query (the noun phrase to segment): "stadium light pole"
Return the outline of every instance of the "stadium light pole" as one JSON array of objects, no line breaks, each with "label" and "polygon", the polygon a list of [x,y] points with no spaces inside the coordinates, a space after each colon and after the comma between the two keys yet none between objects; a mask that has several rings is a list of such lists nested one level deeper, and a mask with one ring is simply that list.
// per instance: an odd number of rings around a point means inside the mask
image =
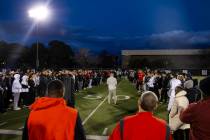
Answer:
[{"label": "stadium light pole", "polygon": [[38,5],[40,6],[36,6],[30,9],[29,8],[28,14],[30,18],[34,19],[36,28],[37,39],[36,42],[36,68],[38,71],[39,65],[39,51],[38,36],[38,23],[42,22],[48,18],[50,13],[48,7],[43,5]]}]

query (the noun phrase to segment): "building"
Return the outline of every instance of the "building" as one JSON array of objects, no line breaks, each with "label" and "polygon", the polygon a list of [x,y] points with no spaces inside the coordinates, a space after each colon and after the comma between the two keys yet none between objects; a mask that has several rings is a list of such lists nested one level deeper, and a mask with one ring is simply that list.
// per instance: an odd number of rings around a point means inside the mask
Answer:
[{"label": "building", "polygon": [[155,50],[123,50],[121,51],[122,59],[122,67],[125,68],[135,68],[144,67],[152,68],[173,69],[210,69],[210,50],[208,49],[163,49],[157,50],[153,49]]}]

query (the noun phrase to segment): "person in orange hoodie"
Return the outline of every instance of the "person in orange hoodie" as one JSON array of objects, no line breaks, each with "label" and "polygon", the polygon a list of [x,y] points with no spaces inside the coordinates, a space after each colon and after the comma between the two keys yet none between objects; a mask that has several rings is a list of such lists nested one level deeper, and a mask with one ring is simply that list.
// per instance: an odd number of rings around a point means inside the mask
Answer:
[{"label": "person in orange hoodie", "polygon": [[84,130],[77,110],[66,105],[66,101],[63,99],[64,93],[64,86],[62,82],[58,80],[54,80],[49,83],[47,87],[46,97],[43,97],[36,100],[30,107],[31,111],[26,121],[25,126],[23,130],[22,140],[86,140]]},{"label": "person in orange hoodie", "polygon": [[135,115],[126,117],[119,122],[116,127],[113,131],[109,138],[109,140],[172,140],[172,136],[170,130],[170,129],[166,123],[166,122],[153,116],[153,113],[152,113],[157,106],[158,100],[156,94],[150,91],[147,91],[142,94],[139,100],[139,112]]}]

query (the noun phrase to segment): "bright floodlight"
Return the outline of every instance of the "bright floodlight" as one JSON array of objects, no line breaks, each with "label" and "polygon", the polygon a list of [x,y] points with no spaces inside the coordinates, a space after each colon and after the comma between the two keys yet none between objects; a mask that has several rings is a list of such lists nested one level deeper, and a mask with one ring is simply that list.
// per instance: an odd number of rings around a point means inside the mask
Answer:
[{"label": "bright floodlight", "polygon": [[42,21],[46,19],[49,15],[49,9],[45,6],[39,6],[35,7],[31,9],[28,11],[29,17],[30,17],[38,21]]}]

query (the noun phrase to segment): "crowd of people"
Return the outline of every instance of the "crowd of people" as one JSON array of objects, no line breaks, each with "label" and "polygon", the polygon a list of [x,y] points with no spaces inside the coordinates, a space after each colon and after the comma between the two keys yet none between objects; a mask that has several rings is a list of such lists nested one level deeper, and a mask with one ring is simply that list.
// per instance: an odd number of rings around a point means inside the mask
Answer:
[{"label": "crowd of people", "polygon": [[[4,112],[8,110],[8,109],[19,110],[23,107],[27,107],[34,102],[36,97],[41,97],[45,96],[46,92],[46,88],[48,83],[53,80],[59,79],[64,83],[65,87],[65,92],[64,97],[67,101],[67,105],[74,107],[75,102],[74,95],[78,92],[84,89],[91,88],[100,84],[104,83],[109,76],[109,70],[67,70],[57,71],[49,70],[45,70],[38,72],[33,71],[35,70],[31,70],[23,71],[18,70],[16,71],[10,71],[0,72],[0,112]],[[119,70],[114,73],[120,77],[121,73]],[[10,106],[13,105],[13,107]]]},{"label": "crowd of people", "polygon": [[177,86],[181,86],[188,93],[187,96],[190,101],[190,103],[197,101],[201,99],[201,92],[198,87],[198,79],[193,79],[192,75],[189,73],[177,73],[169,71],[161,71],[155,70],[153,71],[149,70],[145,71],[139,70],[138,71],[130,70],[128,76],[128,78],[131,82],[136,84],[136,89],[137,89],[139,93],[141,93],[145,91],[153,91],[156,95],[158,97],[159,101],[164,103],[168,103],[168,107],[167,110],[170,111],[174,101],[175,95],[175,90]]},{"label": "crowd of people", "polygon": [[[169,71],[156,71],[158,70],[153,71],[149,70],[145,71],[139,70],[138,71],[130,70],[128,76],[130,81],[136,84],[136,88],[140,94],[147,92],[154,93],[154,95],[158,100],[158,102],[167,104],[168,118],[168,124],[171,131],[173,135],[173,140],[206,140],[210,139],[209,131],[210,127],[207,127],[207,124],[210,124],[209,119],[207,119],[206,115],[209,116],[207,112],[208,108],[210,104],[209,97],[210,92],[209,91],[210,87],[209,77],[203,80],[199,84],[198,79],[194,79],[190,73],[177,73]],[[112,138],[117,137],[115,133],[119,134],[117,129],[113,131]],[[199,118],[199,114],[203,114],[204,115]],[[199,106],[204,108],[200,110]],[[139,108],[142,108],[141,103]],[[145,131],[142,132],[146,135]],[[134,118],[137,116],[133,116]]]},{"label": "crowd of people", "polygon": [[[116,126],[109,138],[111,140],[124,140],[122,139],[133,140],[139,139],[146,140],[150,139],[163,140],[209,140],[210,138],[209,116],[210,98],[210,76],[198,82],[198,79],[194,79],[190,73],[176,73],[168,71],[148,70],[123,70],[110,71],[106,70],[102,71],[84,70],[70,70],[57,71],[45,70],[41,72],[36,72],[29,70],[24,73],[19,71],[17,72],[12,71],[3,73],[0,73],[0,109],[2,113],[7,110],[13,101],[13,110],[20,110],[20,107],[26,107],[31,105],[31,112],[26,121],[23,138],[38,140],[37,136],[41,136],[41,139],[45,139],[57,137],[59,139],[85,139],[84,130],[78,113],[76,109],[74,109],[74,94],[78,91],[107,82],[109,95],[108,102],[110,104],[113,98],[115,105],[117,101],[116,95],[117,81],[117,77],[125,76],[134,84],[136,84],[136,88],[140,97],[138,103],[139,110],[137,114],[123,118]],[[168,118],[168,122],[164,121],[152,115],[159,103],[167,104]],[[52,119],[48,125],[44,123],[50,117]],[[57,123],[61,118],[65,122],[61,125]],[[61,130],[57,133],[57,129],[52,129],[58,126]],[[51,116],[50,114],[61,114],[56,116]],[[41,133],[43,128],[46,134]],[[45,114],[49,114],[42,118],[41,116]],[[53,132],[54,136],[50,136],[51,132]],[[35,100],[36,97],[41,97]],[[36,125],[38,122],[39,126]]]}]

